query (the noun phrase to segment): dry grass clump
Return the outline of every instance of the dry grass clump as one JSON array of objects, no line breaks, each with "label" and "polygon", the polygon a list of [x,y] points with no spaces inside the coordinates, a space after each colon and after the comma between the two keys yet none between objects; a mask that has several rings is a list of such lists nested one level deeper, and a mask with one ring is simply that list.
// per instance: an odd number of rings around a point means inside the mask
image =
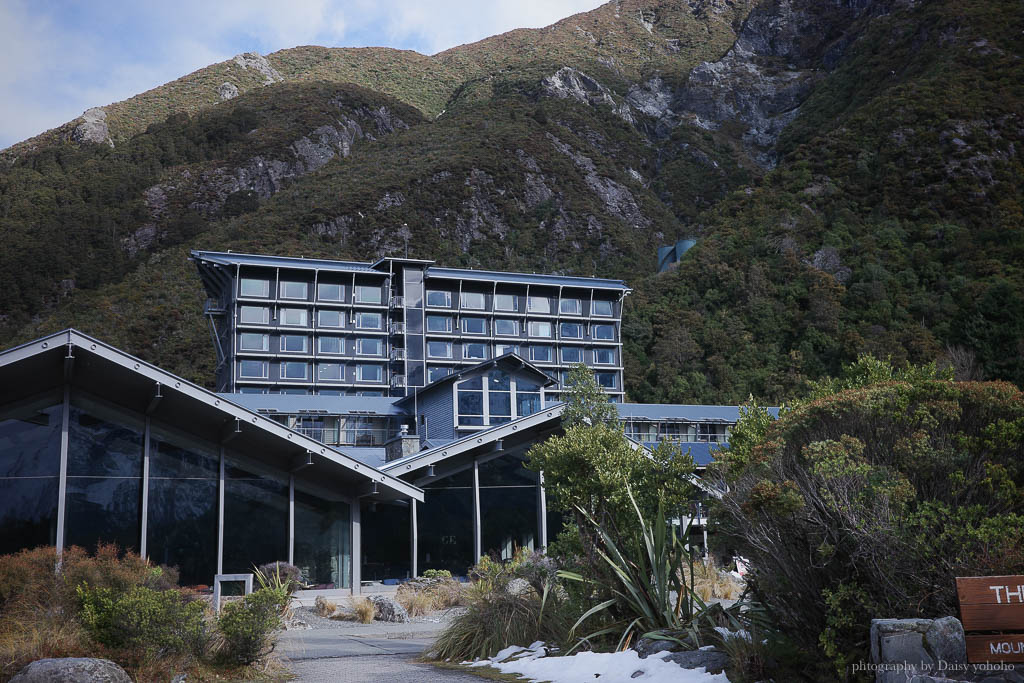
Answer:
[{"label": "dry grass clump", "polygon": [[321,617],[330,618],[337,611],[337,604],[327,599],[322,596],[318,596],[315,601],[314,608],[314,613]]},{"label": "dry grass clump", "polygon": [[[400,585],[396,594],[396,600],[413,616],[432,610],[445,609],[466,604],[466,597],[463,585],[449,577],[440,577],[436,578],[421,578]],[[414,614],[414,610],[423,609]]]},{"label": "dry grass clump", "polygon": [[705,602],[713,598],[734,600],[739,598],[743,591],[743,584],[729,573],[722,570],[717,566],[713,559],[709,558],[706,562],[695,562],[694,567],[694,590],[701,599]]},{"label": "dry grass clump", "polygon": [[355,614],[356,620],[364,624],[368,624],[373,621],[376,609],[373,603],[367,597],[352,597],[350,600],[350,605]]},{"label": "dry grass clump", "polygon": [[433,609],[434,601],[434,597],[426,591],[420,590],[411,590],[409,591],[399,591],[396,597],[397,602],[402,605],[410,616],[420,616],[425,614]]}]

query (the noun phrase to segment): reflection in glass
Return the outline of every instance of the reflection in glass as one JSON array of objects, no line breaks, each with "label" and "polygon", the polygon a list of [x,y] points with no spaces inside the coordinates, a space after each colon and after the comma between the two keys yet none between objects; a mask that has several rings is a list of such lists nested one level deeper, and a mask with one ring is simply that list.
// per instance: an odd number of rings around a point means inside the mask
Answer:
[{"label": "reflection in glass", "polygon": [[28,406],[0,414],[0,555],[42,545],[53,545],[56,541],[56,529],[62,407],[58,404],[51,406]]},{"label": "reflection in glass", "polygon": [[472,490],[468,488],[426,488],[425,500],[418,513],[419,549],[418,570],[422,572],[428,569],[447,569],[457,576],[464,576],[473,564],[473,537]]},{"label": "reflection in glass", "polygon": [[351,586],[350,508],[348,503],[327,500],[299,490],[295,490],[295,534],[294,553],[295,565],[301,569],[305,578],[311,583],[321,588],[346,588]]},{"label": "reflection in glass", "polygon": [[288,484],[256,474],[230,463],[226,468],[225,479],[225,494],[223,568],[225,573],[251,572],[253,567],[276,561],[286,561],[288,556],[288,507],[289,499]]}]

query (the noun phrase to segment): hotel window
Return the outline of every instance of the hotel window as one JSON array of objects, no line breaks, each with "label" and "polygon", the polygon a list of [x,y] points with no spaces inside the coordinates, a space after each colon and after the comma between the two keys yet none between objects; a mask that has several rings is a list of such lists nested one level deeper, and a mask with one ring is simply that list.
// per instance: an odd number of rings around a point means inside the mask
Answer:
[{"label": "hotel window", "polygon": [[552,347],[548,346],[537,346],[535,345],[530,347],[530,360],[537,362],[552,362],[553,358]]},{"label": "hotel window", "polygon": [[317,375],[319,381],[339,381],[343,379],[342,370],[343,366],[339,363],[319,363],[317,366]]},{"label": "hotel window", "polygon": [[296,380],[304,380],[308,379],[308,366],[306,362],[286,361],[281,363],[281,379]]},{"label": "hotel window", "polygon": [[518,296],[513,294],[494,294],[494,310],[499,311],[518,311]]},{"label": "hotel window", "polygon": [[583,363],[583,350],[579,347],[563,347],[561,350],[561,359],[563,363]]},{"label": "hotel window", "polygon": [[466,343],[463,347],[463,359],[485,359],[487,352],[487,345],[482,343]]},{"label": "hotel window", "polygon": [[560,313],[570,315],[580,315],[581,311],[581,303],[579,299],[560,299]]},{"label": "hotel window", "polygon": [[495,319],[495,335],[512,336],[519,336],[519,324],[517,320],[505,319]]},{"label": "hotel window", "polygon": [[284,388],[280,390],[280,394],[287,395],[310,395],[310,391],[306,389],[292,388]]},{"label": "hotel window", "polygon": [[338,389],[321,389],[317,391],[317,395],[324,396],[341,396],[345,395],[344,390]]},{"label": "hotel window", "polygon": [[269,297],[269,280],[246,278],[242,278],[240,282],[240,295],[248,297]]},{"label": "hotel window", "polygon": [[267,324],[269,321],[269,310],[267,307],[251,306],[241,306],[239,310],[239,318],[241,323],[256,324]]},{"label": "hotel window", "polygon": [[437,307],[451,308],[452,300],[452,294],[450,291],[434,290],[427,290],[426,306]]},{"label": "hotel window", "polygon": [[450,342],[432,341],[427,341],[427,356],[431,358],[452,358],[452,345]]},{"label": "hotel window", "polygon": [[519,354],[519,349],[518,345],[504,344],[495,344],[495,357],[500,356],[508,353],[512,353]]},{"label": "hotel window", "polygon": [[280,308],[280,324],[290,326],[306,326],[308,323],[308,310],[299,308]]},{"label": "hotel window", "polygon": [[426,316],[427,326],[427,332],[451,333],[452,329],[452,318],[449,316],[430,315]]},{"label": "hotel window", "polygon": [[471,378],[455,384],[458,411],[457,422],[460,427],[486,426],[502,424],[539,411],[541,407],[540,385],[513,376],[501,370],[495,369],[484,376]]},{"label": "hotel window", "polygon": [[615,353],[613,348],[598,348],[594,350],[594,363],[601,365],[614,365],[615,361]]},{"label": "hotel window", "polygon": [[282,335],[280,338],[280,349],[282,352],[305,353],[307,350],[307,337],[300,335]]},{"label": "hotel window", "polygon": [[318,349],[320,353],[337,354],[342,354],[344,351],[342,340],[340,337],[318,337]]},{"label": "hotel window", "polygon": [[450,374],[449,368],[442,366],[428,366],[428,383],[436,381]]},{"label": "hotel window", "polygon": [[604,388],[612,389],[616,388],[616,373],[612,372],[597,372],[595,375],[598,385]]},{"label": "hotel window", "polygon": [[480,376],[465,381],[456,383],[458,412],[457,418],[459,426],[484,426],[483,395],[483,380]]},{"label": "hotel window", "polygon": [[300,299],[304,300],[308,298],[308,285],[306,282],[282,281],[278,285],[280,290],[279,294],[280,298],[287,299]]},{"label": "hotel window", "polygon": [[373,329],[378,330],[382,328],[382,316],[380,313],[362,312],[358,312],[356,315],[356,327],[360,329]]},{"label": "hotel window", "polygon": [[357,380],[364,382],[379,382],[383,380],[383,370],[381,365],[357,365]]},{"label": "hotel window", "polygon": [[487,332],[486,318],[466,317],[461,318],[461,329],[464,334],[486,334]]},{"label": "hotel window", "polygon": [[606,324],[596,324],[591,326],[591,335],[594,340],[614,340],[614,325]]},{"label": "hotel window", "polygon": [[359,303],[378,304],[382,303],[382,289],[378,286],[371,286],[357,285],[355,288],[355,301]]},{"label": "hotel window", "polygon": [[611,301],[605,300],[594,300],[592,303],[592,315],[598,316],[611,317],[613,314],[613,305]]},{"label": "hotel window", "polygon": [[269,348],[269,336],[264,334],[252,333],[240,333],[239,349],[243,351],[267,351]]},{"label": "hotel window", "polygon": [[358,355],[375,356],[379,356],[383,355],[383,341],[378,338],[362,338],[357,340],[356,345]]},{"label": "hotel window", "polygon": [[239,364],[239,376],[245,378],[267,378],[268,374],[268,363],[265,361],[251,360],[242,360]]},{"label": "hotel window", "polygon": [[460,302],[461,308],[475,310],[485,310],[486,298],[483,293],[473,292],[462,292]]},{"label": "hotel window", "polygon": [[317,288],[317,299],[327,301],[342,301],[344,296],[344,286],[340,284],[324,283],[318,283]]},{"label": "hotel window", "polygon": [[564,322],[560,324],[559,337],[565,339],[581,339],[583,336],[583,325],[579,323],[567,323]]},{"label": "hotel window", "polygon": [[542,321],[529,321],[529,336],[531,337],[552,338],[552,325],[550,322]]},{"label": "hotel window", "polygon": [[322,310],[317,311],[317,321],[318,327],[333,328],[340,328],[344,327],[344,312],[335,310]]},{"label": "hotel window", "polygon": [[551,313],[551,302],[549,298],[545,297],[530,296],[528,299],[528,308],[529,312],[547,314]]}]

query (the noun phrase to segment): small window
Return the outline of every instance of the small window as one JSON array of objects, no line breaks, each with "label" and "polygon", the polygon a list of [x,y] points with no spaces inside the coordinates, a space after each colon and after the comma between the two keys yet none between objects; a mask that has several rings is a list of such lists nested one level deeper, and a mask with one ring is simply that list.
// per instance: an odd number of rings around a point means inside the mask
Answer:
[{"label": "small window", "polygon": [[485,310],[486,298],[483,293],[473,292],[461,292],[461,308],[475,310]]},{"label": "small window", "polygon": [[579,347],[563,347],[561,350],[561,359],[563,363],[583,363],[583,349]]},{"label": "small window", "polygon": [[427,355],[431,358],[452,358],[452,345],[450,342],[434,341],[427,341]]},{"label": "small window", "polygon": [[246,278],[242,278],[240,284],[240,295],[248,297],[269,297],[269,280]]},{"label": "small window", "polygon": [[427,332],[451,333],[452,329],[452,320],[450,316],[432,315],[426,316],[427,326]]},{"label": "small window", "polygon": [[434,290],[427,290],[427,306],[438,307],[451,308],[452,300],[452,294],[450,291]]},{"label": "small window", "polygon": [[343,379],[342,370],[343,366],[339,363],[319,363],[317,372],[318,380],[323,381],[339,381]]},{"label": "small window", "polygon": [[517,320],[505,319],[495,319],[495,335],[512,336],[519,336],[519,324]]},{"label": "small window", "polygon": [[547,297],[530,296],[528,299],[528,308],[529,312],[548,314],[551,312],[551,300]]},{"label": "small window", "polygon": [[383,380],[383,370],[381,365],[357,365],[357,380],[364,382],[379,382]]},{"label": "small window", "polygon": [[486,334],[487,330],[486,319],[473,317],[465,317],[461,319],[461,328],[463,333],[468,334]]},{"label": "small window", "polygon": [[267,378],[268,363],[264,361],[252,360],[242,360],[239,364],[239,376],[245,378]]},{"label": "small window", "polygon": [[317,313],[317,321],[318,327],[331,328],[343,328],[345,319],[343,311],[321,309]]},{"label": "small window", "polygon": [[269,348],[269,336],[264,334],[252,333],[241,333],[239,343],[239,349],[243,351],[267,351]]},{"label": "small window", "polygon": [[241,323],[256,324],[267,324],[269,321],[269,310],[267,307],[251,306],[241,306],[239,310],[239,318]]},{"label": "small window", "polygon": [[384,395],[382,391],[367,391],[359,391],[354,394],[358,396],[371,397],[381,397]]},{"label": "small window", "polygon": [[290,326],[306,326],[308,323],[308,312],[306,309],[294,308],[282,308],[280,311],[280,324]]},{"label": "small window", "polygon": [[463,355],[463,359],[485,359],[486,355],[487,345],[482,343],[469,343],[464,344]]},{"label": "small window", "polygon": [[378,330],[382,328],[382,316],[380,313],[364,312],[358,312],[356,315],[356,327],[360,329],[371,329]]},{"label": "small window", "polygon": [[594,363],[604,365],[613,365],[615,362],[615,354],[614,349],[608,348],[598,348],[594,350]]},{"label": "small window", "polygon": [[344,352],[342,340],[340,337],[318,337],[318,349],[320,353],[336,354],[340,354]]},{"label": "small window", "polygon": [[613,315],[613,305],[611,301],[605,300],[594,300],[592,303],[592,315],[610,317]]},{"label": "small window", "polygon": [[518,311],[518,296],[513,294],[494,294],[494,310],[499,311]]},{"label": "small window", "polygon": [[308,366],[306,362],[286,361],[281,363],[281,378],[292,380],[304,380],[308,378]]},{"label": "small window", "polygon": [[562,322],[559,331],[560,338],[567,339],[581,339],[583,336],[583,325],[579,323],[570,323]]},{"label": "small window", "polygon": [[317,299],[327,301],[342,301],[344,296],[344,286],[340,284],[324,283],[318,283],[317,288]]},{"label": "small window", "polygon": [[377,356],[383,355],[383,341],[379,338],[362,338],[357,340],[356,345],[358,355]]},{"label": "small window", "polygon": [[300,299],[304,300],[308,298],[308,284],[305,282],[282,281],[279,283],[280,291],[279,297],[286,299]]},{"label": "small window", "polygon": [[341,396],[345,395],[344,390],[338,389],[321,389],[317,391],[317,395],[324,396]]},{"label": "small window", "polygon": [[597,372],[595,375],[598,385],[604,388],[616,388],[616,373],[612,372]]},{"label": "small window", "polygon": [[434,382],[450,374],[449,368],[442,366],[430,366],[428,369],[428,382]]},{"label": "small window", "polygon": [[560,299],[560,314],[575,315],[579,315],[581,312],[581,303],[579,299]]},{"label": "small window", "polygon": [[538,362],[552,362],[553,358],[552,347],[548,346],[530,346],[530,360]]},{"label": "small window", "polygon": [[597,325],[596,324],[592,326],[591,331],[592,338],[598,340],[614,340],[614,326],[605,324]]},{"label": "small window", "polygon": [[552,325],[550,322],[542,321],[529,321],[529,337],[552,338]]},{"label": "small window", "polygon": [[512,353],[519,354],[519,348],[517,345],[501,344],[496,344],[495,349],[495,355],[500,356],[508,353]]},{"label": "small window", "polygon": [[303,353],[307,351],[307,345],[308,337],[300,335],[282,335],[280,339],[280,350],[283,352]]},{"label": "small window", "polygon": [[310,394],[309,390],[305,389],[295,388],[284,388],[280,390],[280,394],[287,395],[308,395]]},{"label": "small window", "polygon": [[382,303],[382,288],[378,286],[371,286],[357,285],[355,288],[355,301],[359,303],[378,304]]}]

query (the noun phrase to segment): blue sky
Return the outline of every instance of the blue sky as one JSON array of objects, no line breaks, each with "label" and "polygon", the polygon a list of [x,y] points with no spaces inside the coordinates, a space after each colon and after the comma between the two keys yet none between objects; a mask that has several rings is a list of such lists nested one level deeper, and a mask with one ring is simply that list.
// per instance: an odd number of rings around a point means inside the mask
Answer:
[{"label": "blue sky", "polygon": [[254,51],[263,54],[298,45],[355,46],[385,45],[429,54],[515,28],[544,26],[571,14],[596,8],[602,0],[321,0],[135,0],[0,0],[0,149],[77,117],[86,109],[121,100],[241,52]]}]

